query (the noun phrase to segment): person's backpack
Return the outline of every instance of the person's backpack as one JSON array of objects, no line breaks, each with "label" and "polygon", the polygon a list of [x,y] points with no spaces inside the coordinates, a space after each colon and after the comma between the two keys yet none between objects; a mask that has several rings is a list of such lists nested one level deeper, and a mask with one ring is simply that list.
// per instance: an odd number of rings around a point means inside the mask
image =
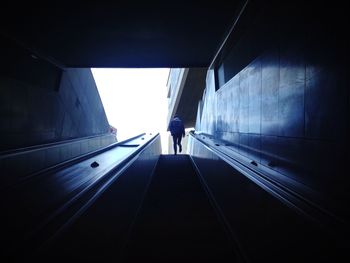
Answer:
[{"label": "person's backpack", "polygon": [[183,130],[183,125],[181,120],[176,118],[171,121],[170,130],[170,131],[172,135],[176,134],[178,135],[182,134]]}]

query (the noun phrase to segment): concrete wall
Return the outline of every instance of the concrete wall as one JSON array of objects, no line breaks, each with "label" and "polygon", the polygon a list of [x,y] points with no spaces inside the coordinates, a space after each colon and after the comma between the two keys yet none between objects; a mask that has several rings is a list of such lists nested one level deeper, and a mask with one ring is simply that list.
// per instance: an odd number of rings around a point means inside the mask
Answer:
[{"label": "concrete wall", "polygon": [[168,84],[167,82],[168,90],[168,114],[167,118],[168,124],[172,118],[176,113],[180,116],[184,123],[185,128],[191,128],[195,126],[197,107],[196,103],[201,97],[203,91],[205,87],[205,81],[207,68],[187,68],[183,69],[172,69],[169,71]]},{"label": "concrete wall", "polygon": [[[341,13],[335,21],[328,21],[327,15],[331,10],[313,10],[312,15],[305,9],[286,6],[270,10],[267,5],[236,42],[232,46],[218,68],[209,70],[207,76],[206,90],[203,96],[203,108],[197,128],[235,146],[236,151],[263,165],[289,176],[324,194],[344,200],[344,196],[348,196],[349,182],[348,175],[344,172],[349,159],[349,153],[345,146],[349,141],[349,69],[344,27]],[[216,70],[221,81],[215,81]]]},{"label": "concrete wall", "polygon": [[70,69],[57,65],[52,59],[34,51],[12,40],[0,36],[0,40],[2,44],[2,62],[0,66],[0,115],[1,119],[0,132],[0,151],[61,141],[70,139],[109,133],[109,126],[97,88],[90,69]]},{"label": "concrete wall", "polygon": [[0,66],[0,125],[0,165],[2,172],[0,182],[1,186],[29,174],[108,145],[116,141],[115,135],[111,134],[106,116],[92,73],[90,69],[62,69],[44,57],[39,56],[31,51],[8,39],[0,38],[3,45],[3,60]]},{"label": "concrete wall", "polygon": [[176,113],[178,113],[178,109],[182,94],[183,90],[185,86],[189,70],[188,68],[173,68],[169,70],[168,84],[167,82],[168,92],[168,108],[167,123],[169,124],[171,119],[173,118]]},{"label": "concrete wall", "polygon": [[60,83],[58,87],[39,87],[8,76],[0,76],[1,101],[0,104],[1,124],[0,135],[0,150],[4,150],[30,146],[40,144],[106,133],[109,131],[109,125],[90,69],[67,69],[62,72]]}]

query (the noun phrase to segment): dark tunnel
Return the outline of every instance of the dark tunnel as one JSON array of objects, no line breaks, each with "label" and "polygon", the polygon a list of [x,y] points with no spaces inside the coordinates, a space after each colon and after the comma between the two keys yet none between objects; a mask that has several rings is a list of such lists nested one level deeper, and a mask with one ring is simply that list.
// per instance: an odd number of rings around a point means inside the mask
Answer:
[{"label": "dark tunnel", "polygon": [[[7,3],[2,6],[3,15],[0,19],[1,62],[0,69],[0,156],[1,262],[21,262],[29,260],[52,262],[138,262],[142,260],[156,262],[346,262],[350,260],[349,223],[350,218],[349,141],[349,15],[345,3],[310,1],[268,1],[239,0],[210,2],[185,1],[107,2]],[[90,68],[171,68],[167,84],[169,103],[168,121],[176,114],[183,116],[186,128],[196,127],[185,136],[183,154],[162,154],[160,135],[146,132],[119,142],[109,123]]]}]

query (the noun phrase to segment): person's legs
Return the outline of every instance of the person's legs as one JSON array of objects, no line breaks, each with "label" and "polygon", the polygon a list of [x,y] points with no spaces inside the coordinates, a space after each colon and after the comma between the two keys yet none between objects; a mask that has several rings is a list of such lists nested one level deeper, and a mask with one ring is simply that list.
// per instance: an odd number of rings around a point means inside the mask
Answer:
[{"label": "person's legs", "polygon": [[171,136],[173,137],[173,145],[174,153],[176,156],[177,152],[177,136],[173,135],[175,136]]},{"label": "person's legs", "polygon": [[180,134],[177,139],[177,143],[179,147],[179,152],[182,152],[182,147],[181,143],[182,137]]}]

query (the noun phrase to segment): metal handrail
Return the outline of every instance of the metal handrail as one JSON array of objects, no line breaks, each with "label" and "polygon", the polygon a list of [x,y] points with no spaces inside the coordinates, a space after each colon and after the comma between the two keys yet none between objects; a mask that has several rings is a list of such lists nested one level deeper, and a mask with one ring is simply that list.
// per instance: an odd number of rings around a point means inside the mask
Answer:
[{"label": "metal handrail", "polygon": [[[87,209],[131,164],[138,159],[139,155],[150,145],[160,137],[159,133],[157,133],[148,141],[129,155],[115,166],[108,171],[99,179],[92,184],[86,187],[77,193],[68,200],[64,202],[62,206],[58,207],[54,212],[47,216],[44,221],[29,233],[27,233],[26,239],[31,240],[37,236],[41,237],[39,241],[43,247],[56,238],[57,234],[58,235]],[[59,226],[50,234],[47,230],[51,229],[51,224]],[[142,134],[122,142],[125,143],[141,136],[145,135],[145,133]],[[69,209],[77,204],[80,204],[72,211]],[[70,215],[63,216],[68,211]],[[61,222],[56,222],[58,220]]]},{"label": "metal handrail", "polygon": [[[59,170],[64,168],[65,167],[69,166],[93,157],[107,151],[119,146],[123,146],[124,144],[128,142],[136,139],[145,135],[147,133],[143,133],[141,134],[140,134],[125,140],[111,144],[102,148],[92,151],[89,152],[67,160],[56,164],[46,168],[40,170],[20,178],[17,181],[10,185],[11,186],[13,186],[23,182],[31,179],[31,178],[39,176]],[[4,187],[10,187],[8,185]]]},{"label": "metal handrail", "polygon": [[82,141],[95,138],[102,137],[110,135],[110,133],[103,133],[105,134],[101,134],[83,137],[66,140],[42,144],[23,147],[15,149],[11,149],[2,151],[0,151],[0,158],[23,153],[38,150],[44,149],[48,149],[53,147],[80,141]]},{"label": "metal handrail", "polygon": [[[277,180],[260,170],[255,166],[249,163],[245,163],[230,155],[225,152],[221,151],[214,147],[204,140],[197,138],[193,132],[189,132],[191,137],[201,143],[204,147],[234,168],[243,175],[268,192],[277,198],[282,202],[300,214],[310,219],[328,231],[330,235],[343,236],[349,231],[345,219],[340,218],[330,211],[299,192],[297,188],[293,188],[284,184],[280,181]],[[344,231],[345,228],[348,231]]]}]

